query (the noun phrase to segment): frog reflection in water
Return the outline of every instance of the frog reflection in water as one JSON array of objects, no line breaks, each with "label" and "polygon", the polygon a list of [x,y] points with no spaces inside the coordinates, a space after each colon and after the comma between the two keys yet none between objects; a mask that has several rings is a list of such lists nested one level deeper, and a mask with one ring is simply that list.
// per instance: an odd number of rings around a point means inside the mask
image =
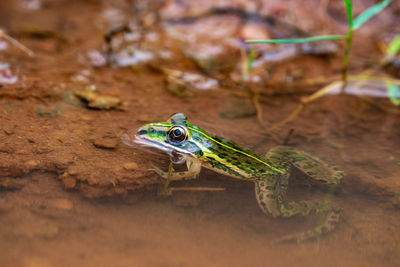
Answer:
[{"label": "frog reflection in water", "polygon": [[[239,147],[235,144],[212,135],[188,122],[184,114],[176,113],[166,122],[146,124],[138,130],[133,141],[127,134],[123,139],[128,144],[135,143],[141,145],[155,148],[169,154],[172,163],[186,163],[188,171],[176,172],[172,169],[167,173],[155,167],[154,169],[160,176],[168,181],[197,178],[202,166],[224,175],[243,180],[254,182],[256,198],[260,207],[264,213],[277,217],[288,218],[297,215],[305,216],[314,213],[324,215],[324,221],[311,230],[282,237],[277,241],[301,241],[318,237],[333,230],[339,221],[341,214],[341,209],[330,207],[329,203],[310,201],[296,201],[288,202],[284,200],[288,186],[288,180],[291,168],[295,167],[311,178],[330,185],[337,185],[343,177],[343,172],[336,168],[308,154],[286,146],[278,146],[271,149],[263,158]],[[172,189],[166,187],[166,194],[172,194]]]}]

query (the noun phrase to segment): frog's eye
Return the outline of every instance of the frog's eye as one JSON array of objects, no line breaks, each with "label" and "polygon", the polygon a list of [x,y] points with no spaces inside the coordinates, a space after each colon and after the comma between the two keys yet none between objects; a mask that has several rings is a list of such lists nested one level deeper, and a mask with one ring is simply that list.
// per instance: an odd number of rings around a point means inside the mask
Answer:
[{"label": "frog's eye", "polygon": [[181,144],[187,140],[188,138],[188,132],[186,128],[182,126],[172,126],[167,132],[167,138],[170,143],[175,144]]}]

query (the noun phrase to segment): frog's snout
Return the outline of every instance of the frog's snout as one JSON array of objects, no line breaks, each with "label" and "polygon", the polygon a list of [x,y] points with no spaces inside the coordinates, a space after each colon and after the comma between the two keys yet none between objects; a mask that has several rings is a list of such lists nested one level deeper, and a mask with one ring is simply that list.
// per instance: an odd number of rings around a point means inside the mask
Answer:
[{"label": "frog's snout", "polygon": [[154,130],[152,127],[144,126],[141,127],[135,131],[130,132],[132,133],[125,134],[128,136],[129,142],[133,145],[140,145],[149,146],[150,142],[151,144],[151,139],[148,135],[155,131]]},{"label": "frog's snout", "polygon": [[146,127],[142,127],[138,129],[136,133],[137,136],[140,137],[146,135],[148,132],[148,128]]},{"label": "frog's snout", "polygon": [[125,133],[121,136],[121,141],[125,144],[132,147],[135,147],[135,145],[137,142],[136,140],[138,136],[137,131],[132,130]]}]

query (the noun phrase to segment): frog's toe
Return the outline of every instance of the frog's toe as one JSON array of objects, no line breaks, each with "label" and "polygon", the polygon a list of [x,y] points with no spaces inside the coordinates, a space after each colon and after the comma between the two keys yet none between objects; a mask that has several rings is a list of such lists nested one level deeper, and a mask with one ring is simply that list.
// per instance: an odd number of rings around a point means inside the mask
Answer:
[{"label": "frog's toe", "polygon": [[164,186],[160,186],[158,189],[157,194],[158,197],[167,197],[172,196],[173,190],[172,188],[165,188]]},{"label": "frog's toe", "polygon": [[153,166],[151,167],[153,168],[149,169],[149,170],[153,171],[158,174],[158,175],[164,179],[168,179],[169,175],[168,176],[168,172],[166,172],[157,167]]},{"label": "frog's toe", "polygon": [[310,239],[310,237],[308,237],[306,233],[299,233],[297,234],[293,234],[284,236],[275,240],[271,241],[271,244],[274,245],[286,243],[295,243],[300,244],[300,243]]}]

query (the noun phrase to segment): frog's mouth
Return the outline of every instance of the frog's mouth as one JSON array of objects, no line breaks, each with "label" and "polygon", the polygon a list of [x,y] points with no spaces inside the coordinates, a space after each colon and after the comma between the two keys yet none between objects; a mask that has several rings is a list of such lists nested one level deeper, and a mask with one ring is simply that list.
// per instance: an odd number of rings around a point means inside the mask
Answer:
[{"label": "frog's mouth", "polygon": [[145,147],[154,148],[160,151],[162,151],[168,154],[173,150],[172,148],[159,142],[154,141],[150,139],[136,135],[134,140],[132,141],[136,144],[140,146]]},{"label": "frog's mouth", "polygon": [[145,137],[140,136],[136,134],[132,134],[126,133],[121,138],[123,143],[127,145],[132,147],[141,149],[154,154],[168,156],[173,163],[180,164],[185,161],[185,153],[178,151],[175,147],[152,140]]},{"label": "frog's mouth", "polygon": [[155,154],[162,155],[166,155],[171,157],[172,155],[173,148],[163,144],[141,136],[137,135],[136,132],[129,132],[122,135],[121,139],[123,143],[131,147]]}]

